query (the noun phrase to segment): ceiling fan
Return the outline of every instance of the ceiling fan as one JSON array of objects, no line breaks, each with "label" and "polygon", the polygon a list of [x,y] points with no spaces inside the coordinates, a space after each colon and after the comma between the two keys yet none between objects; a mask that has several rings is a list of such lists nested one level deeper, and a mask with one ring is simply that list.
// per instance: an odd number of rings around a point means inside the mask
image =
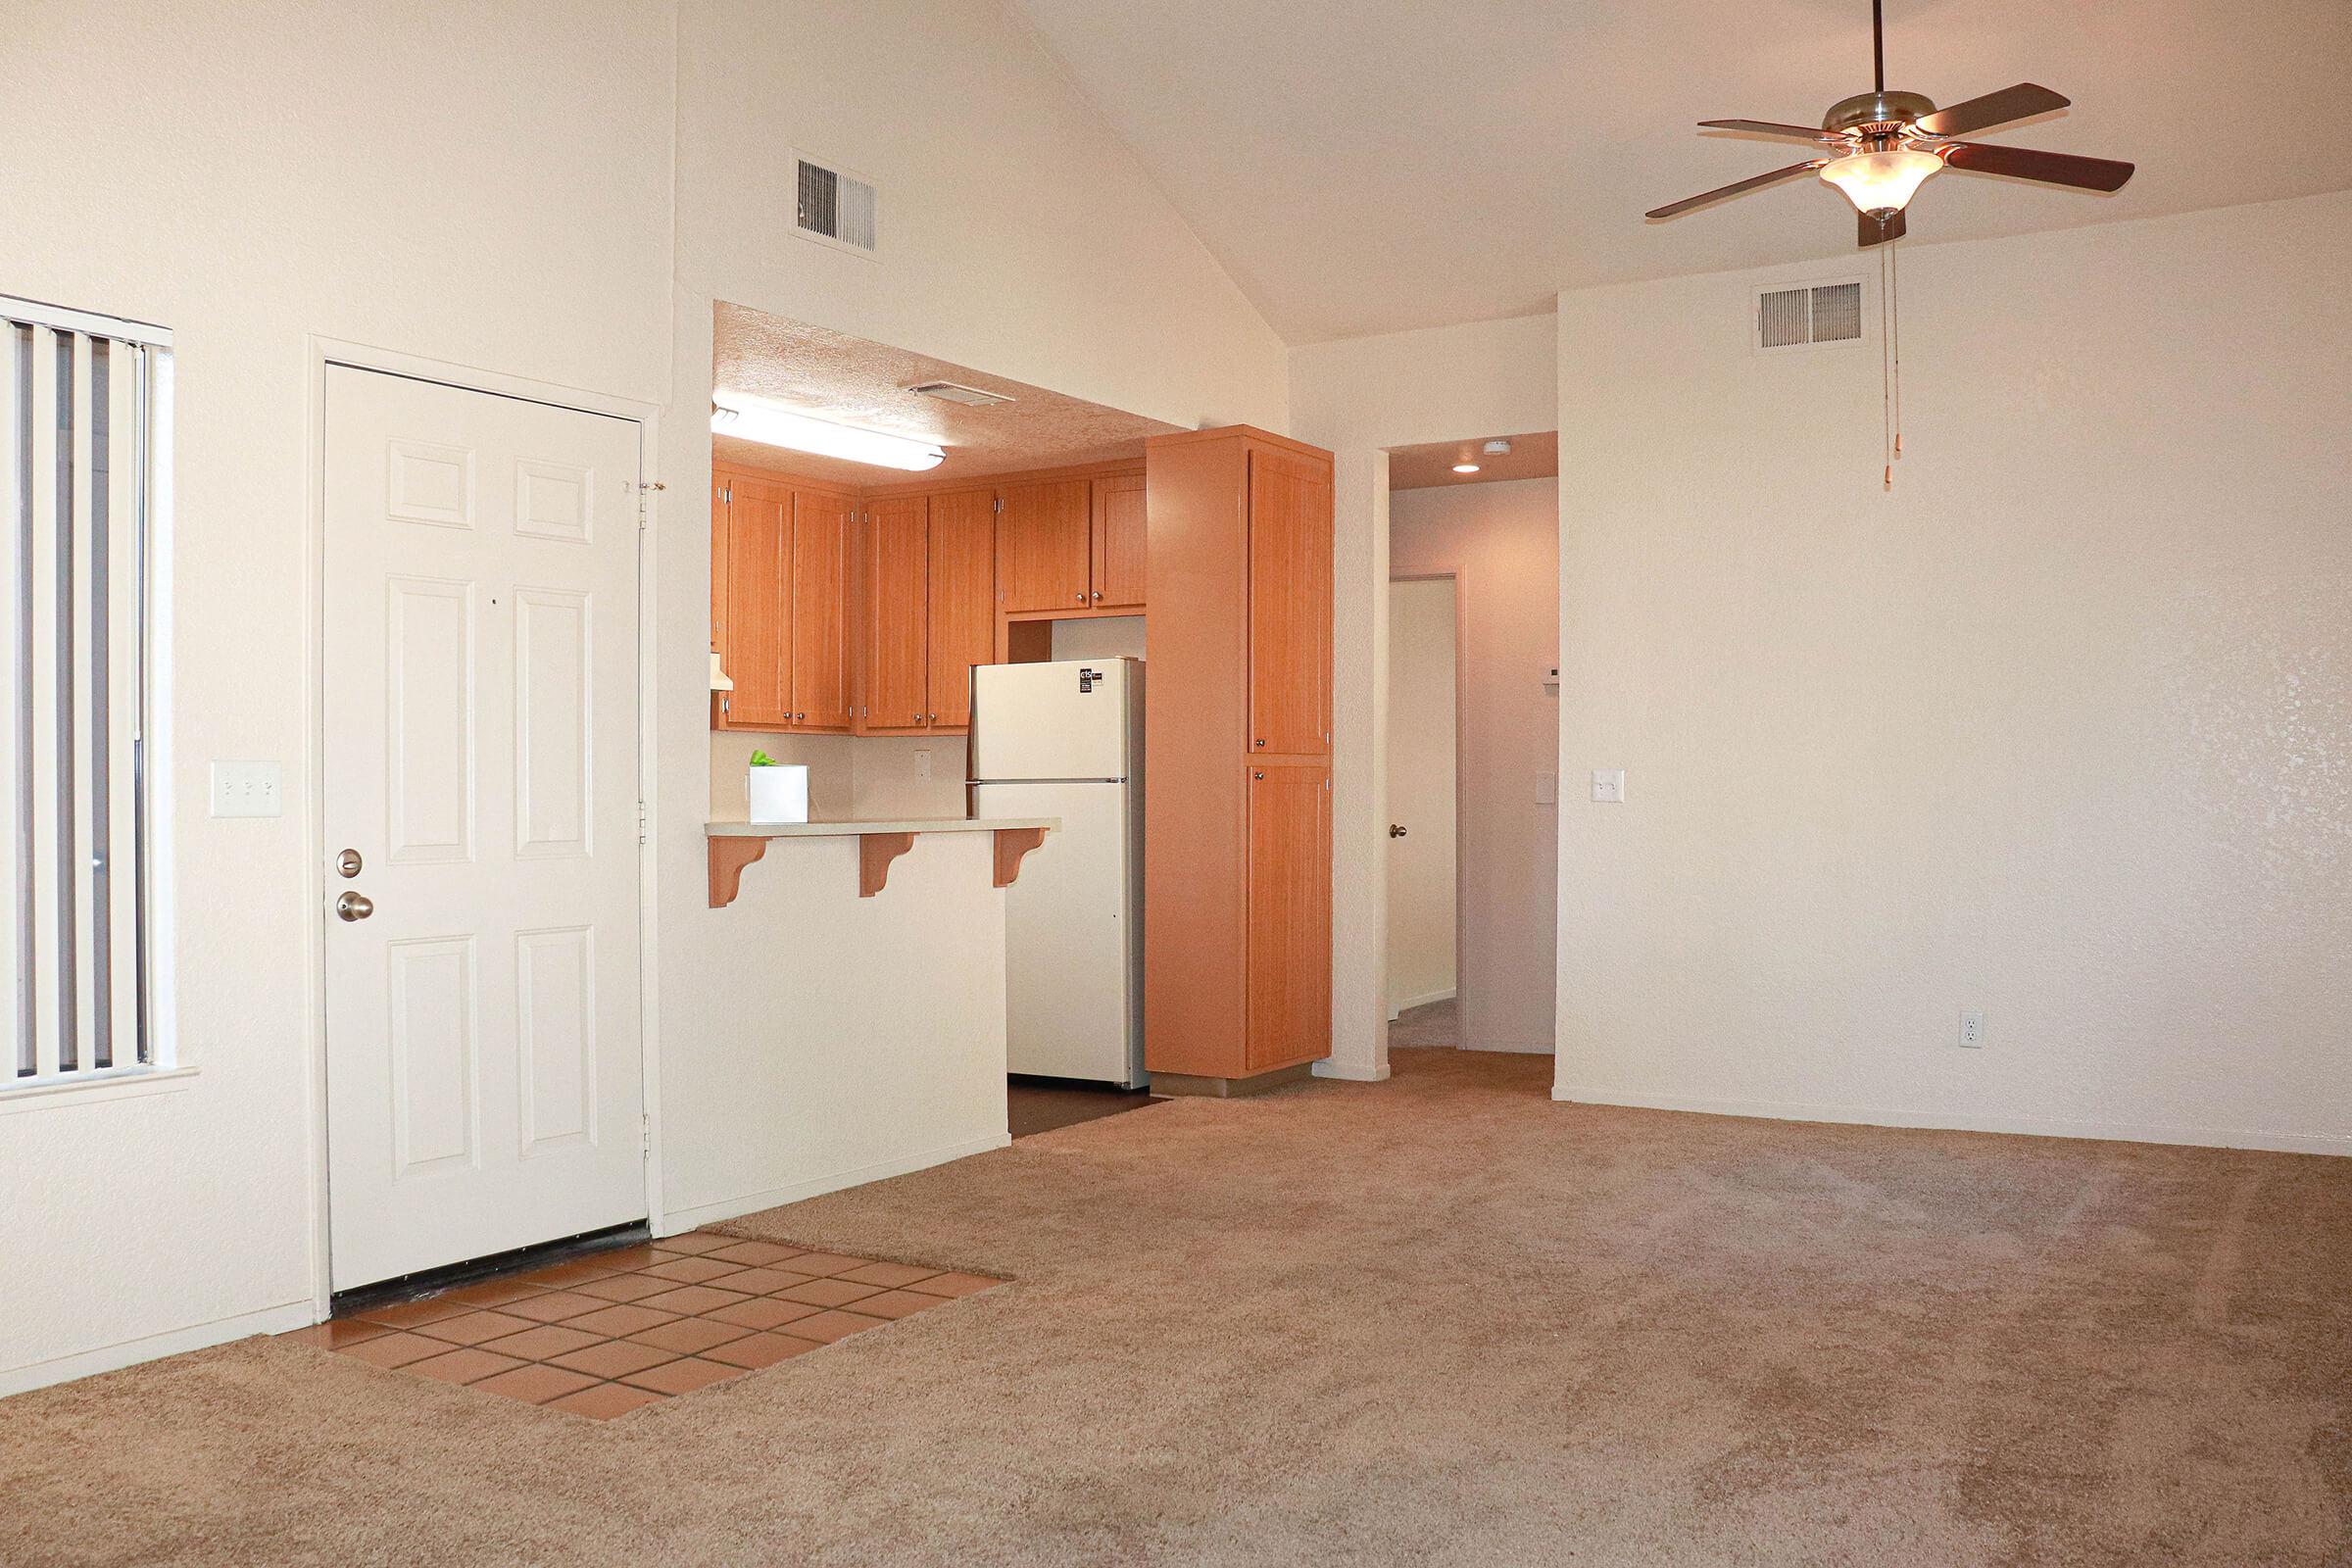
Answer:
[{"label": "ceiling fan", "polygon": [[1841,100],[1830,108],[1819,127],[1738,119],[1701,122],[1702,128],[1735,130],[1820,143],[1823,155],[1656,209],[1644,215],[1651,220],[1666,219],[1716,201],[1814,172],[1846,195],[1858,212],[1858,244],[1868,248],[1905,233],[1904,208],[1924,181],[1946,167],[2103,192],[2118,190],[2134,173],[2133,164],[1956,139],[1978,131],[2067,107],[2070,100],[2042,86],[2026,82],[1942,109],[1923,94],[1886,90],[1882,0],[1873,0],[1874,91]]}]

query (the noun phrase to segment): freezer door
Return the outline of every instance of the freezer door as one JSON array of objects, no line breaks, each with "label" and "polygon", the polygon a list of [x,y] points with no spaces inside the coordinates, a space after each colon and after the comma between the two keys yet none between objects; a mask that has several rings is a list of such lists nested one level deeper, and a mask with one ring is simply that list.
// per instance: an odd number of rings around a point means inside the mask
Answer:
[{"label": "freezer door", "polygon": [[1128,788],[1115,783],[983,784],[974,788],[976,813],[985,816],[1053,816],[1063,824],[1023,860],[1017,879],[1006,891],[1006,959],[1007,1067],[1010,1072],[1140,1086],[1147,1081],[1142,1062],[1141,936],[1131,858],[1131,836],[1136,827]]},{"label": "freezer door", "polygon": [[980,665],[974,668],[970,777],[974,782],[1066,779],[1114,779],[1126,777],[1131,660],[1112,660]]}]

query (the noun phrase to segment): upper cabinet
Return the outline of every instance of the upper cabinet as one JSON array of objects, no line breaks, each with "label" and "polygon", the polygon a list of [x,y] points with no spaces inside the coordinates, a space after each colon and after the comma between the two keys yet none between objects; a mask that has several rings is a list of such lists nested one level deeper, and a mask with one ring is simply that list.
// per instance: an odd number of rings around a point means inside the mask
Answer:
[{"label": "upper cabinet", "polygon": [[1331,461],[1263,446],[1249,450],[1249,586],[1250,755],[1328,758],[1331,752],[1333,637],[1333,489]]},{"label": "upper cabinet", "polygon": [[931,492],[874,494],[733,468],[715,470],[712,497],[711,647],[736,689],[713,695],[712,727],[744,730],[904,735],[962,731],[969,726],[970,668],[996,660],[1004,619],[1143,612],[1146,563],[1143,475],[1096,467]]},{"label": "upper cabinet", "polygon": [[1142,473],[1102,476],[1092,481],[1092,603],[1096,608],[1143,610],[1147,569],[1146,486]]},{"label": "upper cabinet", "polygon": [[1002,492],[996,538],[999,608],[1008,613],[1088,608],[1092,586],[1091,487],[1085,479],[1009,484]]}]

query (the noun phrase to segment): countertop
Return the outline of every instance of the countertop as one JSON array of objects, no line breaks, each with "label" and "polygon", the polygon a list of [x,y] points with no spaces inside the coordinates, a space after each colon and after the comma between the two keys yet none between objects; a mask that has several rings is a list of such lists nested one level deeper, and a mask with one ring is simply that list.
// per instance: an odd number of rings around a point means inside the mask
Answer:
[{"label": "countertop", "polygon": [[982,817],[978,818],[918,818],[814,821],[804,823],[762,823],[739,821],[710,821],[706,824],[707,838],[735,838],[829,837],[917,833],[973,832],[1031,829],[1059,830],[1062,824],[1058,817]]}]

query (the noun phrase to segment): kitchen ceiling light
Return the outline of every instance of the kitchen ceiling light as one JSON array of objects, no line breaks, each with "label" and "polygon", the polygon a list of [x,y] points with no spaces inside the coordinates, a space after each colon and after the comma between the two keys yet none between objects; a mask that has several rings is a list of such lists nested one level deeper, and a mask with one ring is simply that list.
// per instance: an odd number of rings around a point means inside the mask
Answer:
[{"label": "kitchen ceiling light", "polygon": [[1830,162],[1820,170],[1820,179],[1838,188],[1863,215],[1902,211],[1922,183],[1944,167],[1942,159],[1936,154],[1906,149],[1852,154]]},{"label": "kitchen ceiling light", "polygon": [[1491,456],[1506,456],[1512,451],[1510,440],[1498,438],[1486,441],[1483,450],[1485,454]]},{"label": "kitchen ceiling light", "polygon": [[1458,474],[1472,474],[1481,471],[1481,466],[1475,463],[1463,462],[1452,466],[1452,471]]},{"label": "kitchen ceiling light", "polygon": [[714,395],[711,421],[712,431],[795,451],[910,471],[925,471],[944,463],[945,453],[937,444],[917,438],[841,425],[737,394]]}]

